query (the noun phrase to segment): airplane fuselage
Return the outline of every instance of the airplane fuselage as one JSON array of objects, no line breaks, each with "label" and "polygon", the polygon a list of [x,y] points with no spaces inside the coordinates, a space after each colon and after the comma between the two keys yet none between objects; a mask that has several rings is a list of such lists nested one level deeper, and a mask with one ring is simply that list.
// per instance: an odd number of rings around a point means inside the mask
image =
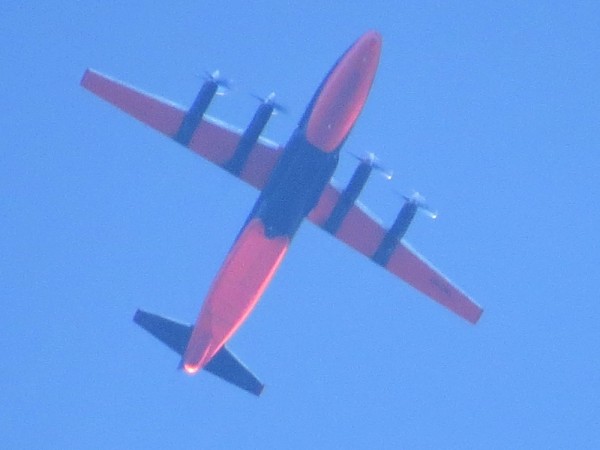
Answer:
[{"label": "airplane fuselage", "polygon": [[324,188],[331,178],[336,168],[338,161],[339,150],[329,153],[324,152],[307,141],[302,130],[298,129],[287,144],[279,162],[253,209],[249,219],[258,218],[264,223],[267,237],[272,238],[279,236],[293,237],[305,217],[316,204]]},{"label": "airplane fuselage", "polygon": [[377,68],[381,46],[381,36],[374,31],[364,35],[344,53],[326,77],[312,99],[245,223],[212,285],[196,322],[182,360],[183,368],[189,373],[195,373],[207,364],[241,325],[255,306],[283,259],[295,234],[303,220],[315,206],[336,168],[340,150],[365,102]]}]

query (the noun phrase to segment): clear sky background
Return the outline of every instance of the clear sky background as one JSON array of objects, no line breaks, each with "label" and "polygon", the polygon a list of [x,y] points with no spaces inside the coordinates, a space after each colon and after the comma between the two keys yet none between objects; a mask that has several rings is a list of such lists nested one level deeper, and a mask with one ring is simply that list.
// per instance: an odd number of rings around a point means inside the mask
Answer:
[{"label": "clear sky background", "polygon": [[[164,6],[126,2],[6,2],[0,9],[0,126],[2,143],[0,153],[0,437],[4,448],[598,448],[600,444],[600,269],[599,242],[600,4],[596,2],[442,2],[240,1],[166,2]],[[275,92],[291,113],[275,116],[265,135],[285,143],[323,76],[343,51],[367,29],[378,29],[385,39],[379,71],[366,106],[344,149],[358,153],[373,150],[396,175],[391,183],[374,176],[362,199],[388,225],[402,205],[398,193],[422,192],[441,214],[436,222],[418,215],[406,239],[486,309],[478,325],[468,324],[308,223],[300,229],[289,255],[252,316],[231,342],[231,348],[268,386],[259,400],[206,373],[190,378],[176,370],[178,357],[130,321],[137,307],[193,322],[210,284],[258,193],[80,88],[79,80],[88,66],[188,106],[201,84],[200,72],[217,69],[236,82],[237,90],[215,101],[209,113],[240,127],[246,125],[258,104],[247,94]],[[344,156],[336,178],[349,178],[356,161]]]}]

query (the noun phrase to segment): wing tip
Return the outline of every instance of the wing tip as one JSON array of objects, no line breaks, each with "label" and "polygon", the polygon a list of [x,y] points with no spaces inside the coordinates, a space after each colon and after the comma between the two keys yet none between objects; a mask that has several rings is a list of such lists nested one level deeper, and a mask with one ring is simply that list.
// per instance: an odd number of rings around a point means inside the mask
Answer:
[{"label": "wing tip", "polygon": [[90,68],[86,68],[84,72],[80,81],[80,85],[83,87],[88,88],[89,84],[90,86],[91,79],[95,73],[95,71],[94,70]]},{"label": "wing tip", "polygon": [[253,389],[248,392],[250,392],[255,395],[255,396],[260,397],[264,391],[265,385],[261,383],[258,385]]},{"label": "wing tip", "polygon": [[93,69],[88,67],[85,70],[80,81],[80,85],[84,88],[88,90],[97,94],[97,92],[101,87],[101,86],[107,82],[113,81],[112,79]]},{"label": "wing tip", "polygon": [[477,306],[476,305],[476,309],[471,313],[467,315],[462,316],[467,320],[473,325],[477,324],[481,317],[484,311],[481,307]]}]

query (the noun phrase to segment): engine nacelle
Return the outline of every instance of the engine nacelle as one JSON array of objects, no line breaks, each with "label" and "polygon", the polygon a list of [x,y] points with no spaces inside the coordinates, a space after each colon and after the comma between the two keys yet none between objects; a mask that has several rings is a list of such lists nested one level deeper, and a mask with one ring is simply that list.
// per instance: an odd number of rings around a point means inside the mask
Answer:
[{"label": "engine nacelle", "polygon": [[189,144],[195,131],[202,120],[203,116],[215,95],[220,85],[227,85],[226,82],[220,79],[217,70],[213,75],[209,76],[201,88],[192,105],[186,114],[179,129],[172,139],[187,147]]},{"label": "engine nacelle", "polygon": [[407,199],[392,226],[387,232],[378,248],[372,257],[372,260],[382,266],[386,266],[398,243],[406,233],[417,211],[422,205],[419,197],[414,196]]},{"label": "engine nacelle", "polygon": [[347,214],[354,204],[367,182],[374,167],[372,158],[364,158],[356,169],[347,186],[341,194],[329,217],[322,228],[334,235],[337,232]]},{"label": "engine nacelle", "polygon": [[242,135],[234,153],[232,157],[223,167],[235,176],[239,175],[246,163],[253,146],[255,145],[277,106],[273,101],[274,94],[271,94],[261,103],[248,126]]}]

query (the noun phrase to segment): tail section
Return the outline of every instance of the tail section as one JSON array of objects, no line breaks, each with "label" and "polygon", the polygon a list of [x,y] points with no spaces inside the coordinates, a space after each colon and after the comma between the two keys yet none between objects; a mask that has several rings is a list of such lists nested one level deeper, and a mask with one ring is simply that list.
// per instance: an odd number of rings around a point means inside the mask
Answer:
[{"label": "tail section", "polygon": [[[193,330],[193,326],[141,310],[137,310],[133,318],[134,322],[143,328],[178,354],[182,356],[184,353]],[[264,386],[236,356],[223,346],[208,363],[205,367],[206,370],[230,383],[258,396],[262,393]]]}]

